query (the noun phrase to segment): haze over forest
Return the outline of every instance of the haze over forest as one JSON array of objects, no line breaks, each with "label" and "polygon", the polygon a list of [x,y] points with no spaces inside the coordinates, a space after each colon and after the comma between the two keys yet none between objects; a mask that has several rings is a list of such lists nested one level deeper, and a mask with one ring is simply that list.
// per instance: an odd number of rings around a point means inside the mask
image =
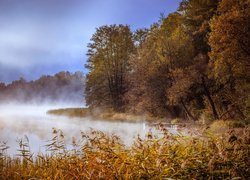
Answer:
[{"label": "haze over forest", "polygon": [[13,103],[22,104],[31,104],[33,103],[38,105],[41,104],[52,104],[50,105],[57,104],[66,104],[79,105],[84,106],[85,103],[84,96],[85,78],[82,72],[78,72],[74,73],[64,72],[60,72],[52,76],[48,75],[42,76],[36,80],[27,82],[23,77],[9,84],[0,83],[0,102],[3,104]]}]

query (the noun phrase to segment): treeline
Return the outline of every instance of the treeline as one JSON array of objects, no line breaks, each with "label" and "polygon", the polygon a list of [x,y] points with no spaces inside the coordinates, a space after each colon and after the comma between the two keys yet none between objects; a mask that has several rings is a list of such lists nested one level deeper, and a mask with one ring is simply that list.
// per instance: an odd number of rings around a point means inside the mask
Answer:
[{"label": "treeline", "polygon": [[177,11],[162,18],[149,28],[139,29],[132,33],[128,25],[106,25],[98,28],[93,36],[89,45],[88,58],[86,66],[90,71],[87,76],[86,89],[86,101],[90,108],[112,109],[119,112],[130,112],[138,114],[146,114],[158,116],[176,117],[195,120],[202,119],[248,119],[250,102],[249,96],[250,90],[249,78],[250,56],[250,0],[183,0]]},{"label": "treeline", "polygon": [[83,104],[84,102],[83,94],[84,94],[83,90],[85,83],[85,78],[82,72],[71,73],[67,72],[60,72],[52,76],[47,75],[41,76],[38,80],[27,82],[25,79],[21,78],[18,80],[14,81],[10,84],[7,85],[3,83],[0,83],[0,103],[16,102],[23,103],[70,103]]}]

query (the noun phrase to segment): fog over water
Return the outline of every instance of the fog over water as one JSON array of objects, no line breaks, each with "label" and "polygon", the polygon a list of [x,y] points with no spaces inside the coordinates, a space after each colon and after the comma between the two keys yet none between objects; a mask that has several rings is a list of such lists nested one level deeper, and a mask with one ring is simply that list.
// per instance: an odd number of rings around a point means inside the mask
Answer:
[{"label": "fog over water", "polygon": [[90,128],[106,132],[110,134],[114,133],[120,137],[126,145],[131,145],[134,139],[138,134],[142,137],[144,137],[150,128],[146,126],[144,122],[139,123],[117,122],[110,122],[106,121],[92,120],[89,118],[70,118],[59,116],[55,116],[46,114],[47,111],[51,109],[61,108],[72,107],[72,105],[27,105],[7,104],[9,105],[0,105],[0,142],[7,141],[7,145],[11,147],[8,150],[8,154],[14,155],[17,154],[18,144],[17,139],[24,138],[25,135],[27,135],[29,139],[29,144],[31,148],[31,152],[44,152],[46,148],[45,149],[45,144],[48,144],[48,140],[52,139],[53,136],[52,131],[53,128],[60,129],[62,130],[65,136],[65,142],[70,145],[73,137],[79,140],[80,138],[81,131],[85,132],[90,130]]}]

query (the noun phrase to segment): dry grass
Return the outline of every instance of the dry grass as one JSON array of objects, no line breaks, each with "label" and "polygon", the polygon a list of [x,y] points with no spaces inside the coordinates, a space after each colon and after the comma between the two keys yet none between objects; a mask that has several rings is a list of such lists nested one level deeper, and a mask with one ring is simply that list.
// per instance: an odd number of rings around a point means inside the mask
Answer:
[{"label": "dry grass", "polygon": [[47,113],[49,114],[61,116],[76,117],[83,117],[90,116],[90,112],[88,108],[64,108],[66,109],[61,109],[49,110]]},{"label": "dry grass", "polygon": [[0,149],[0,179],[97,179],[162,179],[166,178],[181,179],[224,179],[237,178],[246,179],[250,176],[249,163],[249,129],[244,129],[241,134],[232,140],[232,133],[226,134],[219,136],[212,136],[206,133],[206,137],[184,137],[180,135],[176,136],[170,135],[167,130],[162,128],[163,138],[157,137],[149,132],[145,139],[137,138],[131,147],[125,147],[117,135],[109,136],[102,132],[93,130],[86,133],[82,133],[79,141],[72,139],[73,150],[67,150],[65,146],[63,131],[53,129],[53,138],[47,143],[47,154],[40,154],[34,157],[29,149],[28,138],[20,141],[19,157],[13,158],[7,156],[7,144],[1,144]]},{"label": "dry grass", "polygon": [[119,113],[111,111],[106,111],[94,112],[87,108],[64,108],[66,109],[61,109],[49,110],[47,113],[52,115],[63,116],[81,118],[88,117],[93,119],[94,120],[96,119],[110,121],[120,121],[135,122],[146,121],[153,122],[157,121],[160,122],[164,120],[159,118],[141,115],[137,115],[126,113]]}]

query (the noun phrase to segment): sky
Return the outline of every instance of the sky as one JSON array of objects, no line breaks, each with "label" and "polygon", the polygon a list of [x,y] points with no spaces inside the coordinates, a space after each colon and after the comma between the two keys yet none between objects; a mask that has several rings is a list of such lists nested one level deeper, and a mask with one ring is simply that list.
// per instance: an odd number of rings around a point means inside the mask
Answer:
[{"label": "sky", "polygon": [[132,30],[148,27],[159,20],[161,13],[168,14],[176,10],[181,0],[0,0],[0,82],[9,83],[22,77],[28,80],[33,80],[38,78],[42,75],[48,74],[51,75],[61,71],[71,71],[69,72],[81,71],[87,74],[87,70],[84,67],[87,58],[86,54],[87,50],[87,46],[93,33],[95,33],[96,28],[103,25],[118,24],[126,24],[130,26]]}]

